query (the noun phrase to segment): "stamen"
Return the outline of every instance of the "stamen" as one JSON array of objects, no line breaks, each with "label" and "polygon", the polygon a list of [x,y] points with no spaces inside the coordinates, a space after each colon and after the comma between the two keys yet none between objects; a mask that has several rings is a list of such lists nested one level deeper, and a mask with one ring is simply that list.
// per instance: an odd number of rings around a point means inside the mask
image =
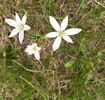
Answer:
[{"label": "stamen", "polygon": [[36,51],[38,49],[35,47],[33,47],[33,51]]},{"label": "stamen", "polygon": [[24,25],[23,24],[19,24],[18,26],[19,30],[23,30],[24,29]]},{"label": "stamen", "polygon": [[57,33],[59,34],[57,35],[61,36],[65,33],[61,31]]}]

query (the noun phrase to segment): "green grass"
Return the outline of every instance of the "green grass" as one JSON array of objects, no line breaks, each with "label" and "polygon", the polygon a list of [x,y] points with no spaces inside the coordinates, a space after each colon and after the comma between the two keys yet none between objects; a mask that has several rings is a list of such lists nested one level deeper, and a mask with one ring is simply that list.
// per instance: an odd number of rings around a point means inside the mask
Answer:
[{"label": "green grass", "polygon": [[[96,0],[0,0],[0,100],[105,100],[105,8],[104,1]],[[60,49],[53,53],[52,48],[53,39],[46,39],[44,35],[53,30],[49,22],[49,14],[57,18],[57,20],[61,22],[63,18],[67,15],[69,16],[69,23],[68,28],[73,27],[78,27],[84,30],[79,34],[71,37],[75,43],[73,44],[69,44],[63,41]],[[27,12],[28,18],[27,24],[31,26],[31,30],[25,33],[25,39],[22,45],[18,42],[17,36],[13,38],[8,38],[8,34],[9,35],[12,28],[4,22],[4,18],[13,18],[16,11],[22,17],[26,11]],[[27,45],[38,41],[38,45],[42,47],[41,56],[41,61],[39,62],[35,60],[33,56],[28,56],[24,51]]]}]

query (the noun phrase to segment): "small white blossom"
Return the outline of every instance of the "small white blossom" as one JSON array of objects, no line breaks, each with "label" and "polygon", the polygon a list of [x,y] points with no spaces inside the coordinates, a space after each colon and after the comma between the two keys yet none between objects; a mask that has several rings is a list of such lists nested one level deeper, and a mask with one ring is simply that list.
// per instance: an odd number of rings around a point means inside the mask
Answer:
[{"label": "small white blossom", "polygon": [[21,44],[24,39],[24,31],[30,30],[30,25],[29,27],[26,23],[27,17],[25,14],[22,18],[22,21],[21,19],[17,13],[15,13],[16,15],[15,16],[15,20],[11,19],[5,19],[5,20],[10,26],[14,27],[14,28],[9,36],[10,37],[12,37],[18,34],[19,32],[19,41]]},{"label": "small white blossom", "polygon": [[35,44],[28,45],[26,49],[25,48],[25,52],[29,53],[27,54],[30,55],[34,54],[35,58],[38,60],[40,60],[40,52],[41,48],[37,46],[37,43],[33,43]]},{"label": "small white blossom", "polygon": [[61,25],[59,25],[55,18],[51,16],[49,17],[50,21],[50,22],[52,26],[56,31],[57,32],[51,32],[47,34],[46,33],[46,37],[51,38],[56,38],[53,44],[53,51],[56,51],[60,46],[62,39],[62,38],[66,41],[70,43],[73,43],[72,39],[68,36],[70,35],[74,35],[77,34],[83,30],[78,28],[74,28],[68,29],[66,30],[68,23],[68,16],[65,17],[61,23]]}]

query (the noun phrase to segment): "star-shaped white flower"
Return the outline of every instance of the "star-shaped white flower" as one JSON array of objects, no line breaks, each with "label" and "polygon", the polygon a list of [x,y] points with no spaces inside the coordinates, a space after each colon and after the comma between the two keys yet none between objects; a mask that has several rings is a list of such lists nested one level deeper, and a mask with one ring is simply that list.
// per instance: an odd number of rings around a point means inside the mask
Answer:
[{"label": "star-shaped white flower", "polygon": [[24,31],[30,30],[30,25],[29,27],[26,23],[27,17],[25,14],[22,18],[22,21],[21,19],[17,13],[15,13],[16,15],[15,16],[15,20],[11,19],[5,19],[5,20],[10,26],[14,27],[14,28],[9,36],[10,37],[12,37],[18,34],[19,32],[19,41],[21,44],[24,39]]},{"label": "star-shaped white flower", "polygon": [[55,38],[56,36],[56,38],[53,44],[53,51],[56,51],[60,46],[62,39],[62,38],[66,41],[70,43],[73,43],[72,39],[68,36],[71,35],[73,35],[77,34],[83,30],[78,28],[74,28],[68,29],[66,30],[68,23],[68,16],[65,17],[61,23],[61,25],[58,24],[58,23],[54,17],[50,16],[50,18],[49,16],[50,22],[52,26],[56,31],[57,32],[51,32],[46,35],[46,37],[51,38]]},{"label": "star-shaped white flower", "polygon": [[30,55],[34,54],[35,57],[39,62],[40,58],[40,52],[41,48],[37,46],[37,43],[33,43],[33,44],[27,46],[27,49],[26,47],[25,52],[29,53],[27,54]]}]

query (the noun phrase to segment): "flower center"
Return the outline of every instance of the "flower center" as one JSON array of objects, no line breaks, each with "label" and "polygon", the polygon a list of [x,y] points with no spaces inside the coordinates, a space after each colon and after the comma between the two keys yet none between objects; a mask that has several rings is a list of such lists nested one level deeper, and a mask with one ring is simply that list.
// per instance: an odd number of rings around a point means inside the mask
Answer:
[{"label": "flower center", "polygon": [[65,33],[61,31],[57,33],[59,34],[57,35],[61,36]]},{"label": "flower center", "polygon": [[37,48],[35,47],[33,47],[33,51],[37,51]]},{"label": "flower center", "polygon": [[23,24],[19,24],[18,26],[19,30],[23,30],[24,29],[24,25]]}]

